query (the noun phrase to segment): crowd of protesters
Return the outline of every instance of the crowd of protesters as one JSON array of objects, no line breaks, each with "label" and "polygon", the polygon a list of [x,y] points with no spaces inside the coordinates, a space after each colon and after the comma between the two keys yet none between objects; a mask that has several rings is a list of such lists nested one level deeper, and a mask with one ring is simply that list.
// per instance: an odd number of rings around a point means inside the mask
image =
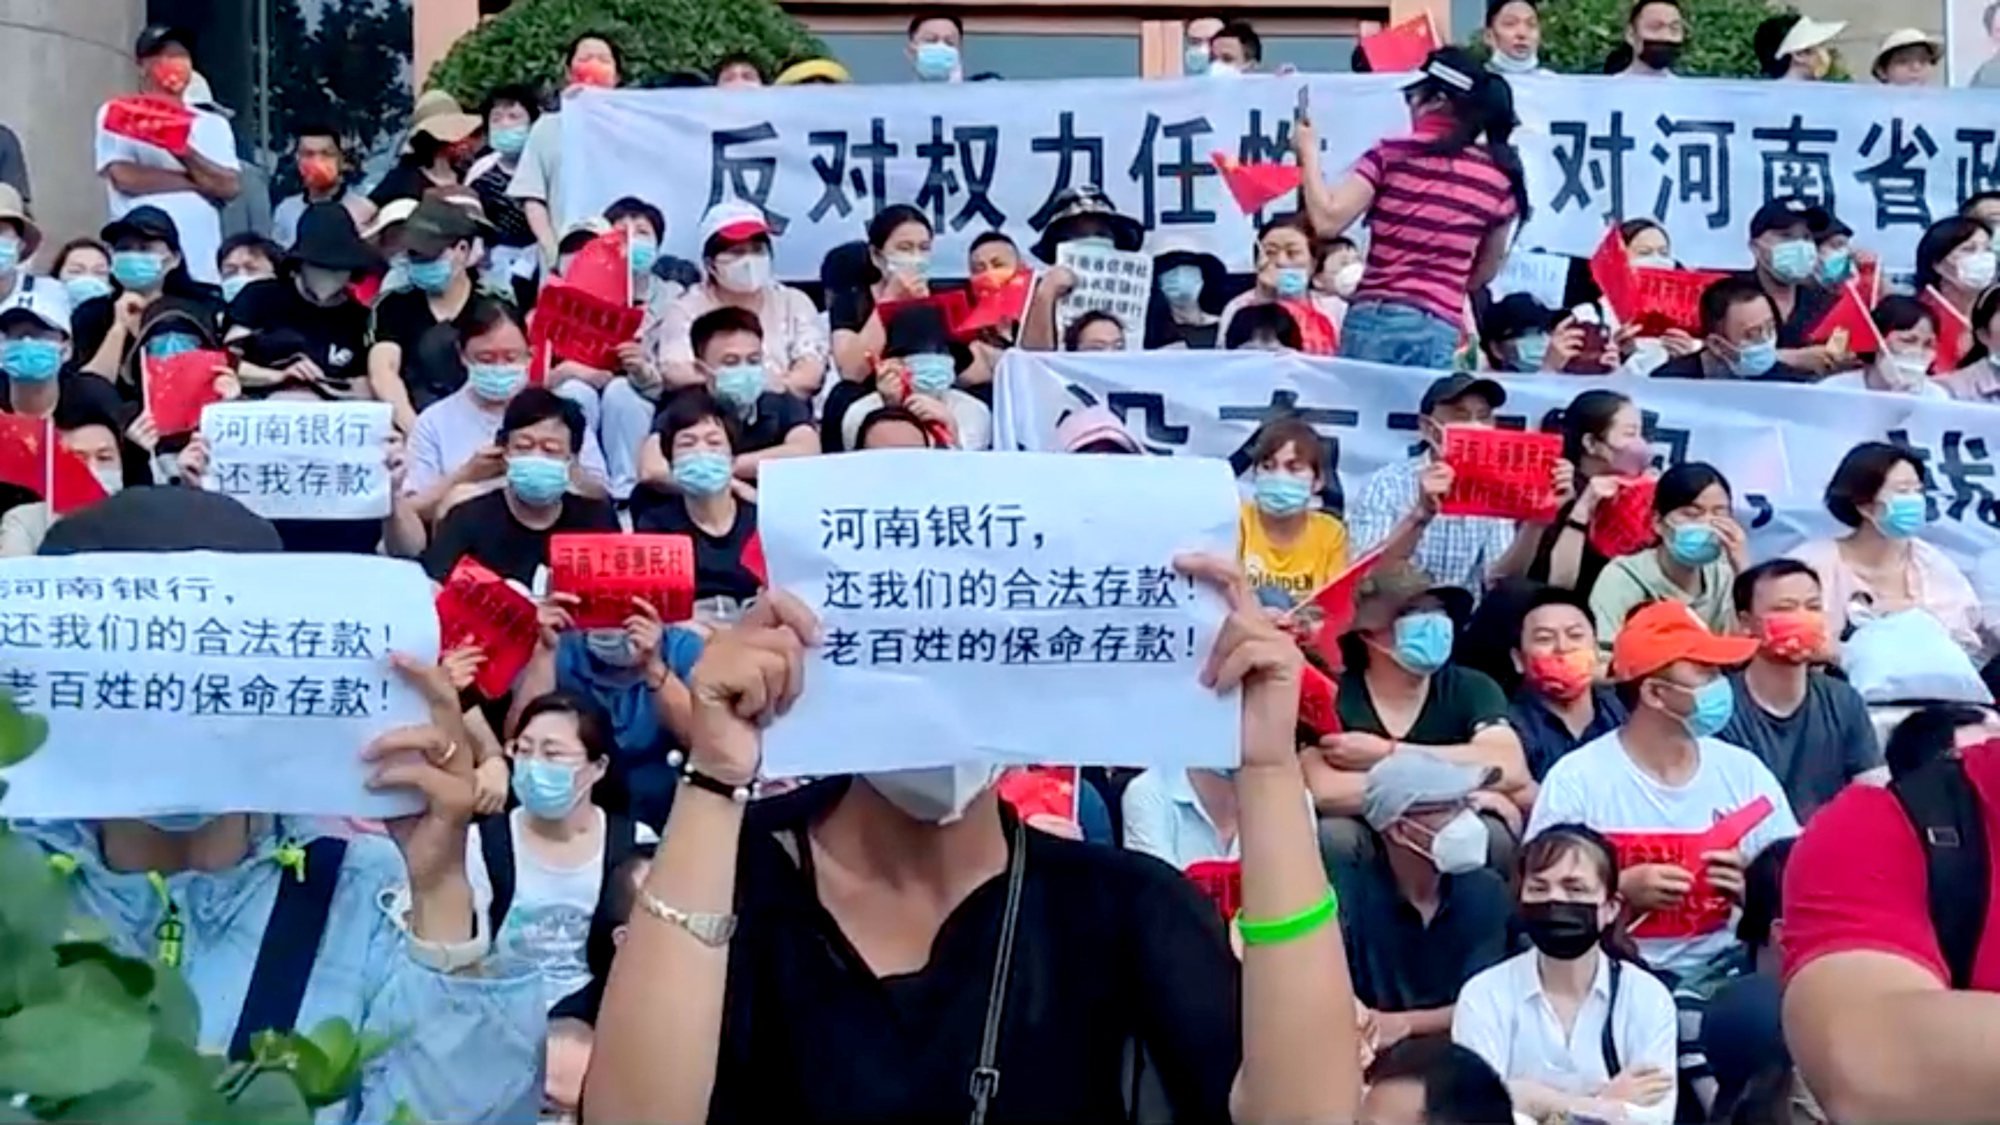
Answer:
[{"label": "crowd of protesters", "polygon": [[[335,130],[301,126],[292,139],[302,192],[277,201],[266,230],[230,230],[224,208],[246,190],[232,136],[180,31],[149,27],[136,44],[137,93],[185,101],[195,125],[179,156],[97,124],[96,159],[111,217],[95,237],[41,229],[22,183],[0,183],[0,399],[83,460],[109,497],[72,514],[8,485],[0,557],[157,549],[378,553],[415,560],[439,583],[470,558],[537,600],[538,642],[525,670],[497,699],[470,692],[478,650],[404,668],[432,718],[367,750],[425,809],[387,827],[251,815],[32,824],[33,838],[70,861],[77,905],[132,951],[186,972],[215,1050],[268,1010],[266,958],[303,941],[299,1027],[333,1014],[402,1036],[330,1120],[739,1120],[1289,1120],[1614,1122],[1985,1119],[2000,1101],[1984,1046],[2000,1029],[2000,926],[1988,926],[2000,824],[2000,557],[1967,569],[1934,538],[1924,456],[1888,441],[1856,444],[1818,489],[1843,534],[1769,556],[1746,533],[1737,483],[1650,441],[1643,378],[1772,380],[2000,406],[2000,205],[1981,195],[1923,234],[1913,292],[1882,296],[1865,337],[1808,338],[1871,250],[1816,202],[1770,198],[1743,230],[1755,264],[1701,294],[1699,332],[1618,324],[1487,292],[1530,210],[1507,77],[1544,71],[1537,0],[1493,0],[1483,54],[1437,49],[1405,86],[1411,128],[1325,169],[1310,119],[1294,124],[1302,208],[1257,230],[1249,279],[1196,244],[1156,238],[1089,184],[1062,194],[1033,246],[988,231],[948,262],[922,209],[886,205],[801,288],[776,273],[777,228],[752,204],[718,203],[689,240],[644,198],[562,225],[563,98],[626,82],[624,44],[588,33],[568,47],[564,91],[500,85],[471,108],[436,90],[419,98],[390,171],[367,185]],[[1234,770],[1083,769],[1073,818],[1019,817],[1000,796],[1001,769],[965,766],[766,785],[758,777],[762,732],[800,695],[814,615],[765,581],[756,548],[760,472],[772,462],[890,448],[991,449],[995,377],[1007,350],[1297,350],[1336,337],[1339,356],[1432,371],[1416,410],[1421,449],[1342,489],[1337,447],[1300,416],[1265,421],[1247,447],[1238,558],[1185,564],[1229,601],[1208,682],[1242,697],[1243,759]],[[227,354],[213,390],[225,399],[388,403],[394,508],[386,519],[264,520],[202,487],[211,447],[202,433],[162,436],[146,404],[149,364],[198,349]],[[1513,377],[1573,375],[1544,519],[1452,514],[1447,428],[1493,428]],[[567,531],[679,533],[694,543],[695,614],[678,622],[641,600],[621,628],[576,628],[573,601],[548,589],[549,539]],[[537,355],[537,297],[607,238],[620,249],[640,327],[601,366]],[[1078,278],[1056,262],[1065,243],[1152,254],[1154,285],[1143,320],[1059,314]],[[1637,79],[1673,75],[1691,30],[1673,0],[1639,0],[1604,71]],[[913,82],[994,80],[958,16],[924,12],[908,24]],[[1787,14],[1758,28],[1755,48],[1770,79],[1823,80],[1840,26]],[[1223,79],[1267,70],[1253,26],[1202,18],[1187,24],[1185,72]],[[1078,406],[1056,428],[1062,455],[1145,453],[1111,409]],[[838,62],[804,59],[772,76],[734,55],[699,80],[718,87],[846,83]],[[1868,69],[1888,85],[1933,83],[1942,45],[1899,30]],[[1033,274],[1032,298],[963,339],[930,298],[962,287],[976,307]],[[1312,644],[1315,596],[1365,559],[1332,664]],[[301,841],[325,888],[316,932],[300,931],[283,878]],[[1641,219],[1618,229],[1631,270],[1675,267],[1669,232]],[[1240,864],[1240,913],[1225,919],[1185,871]],[[1331,679],[1337,730],[1299,724],[1301,680]]]}]

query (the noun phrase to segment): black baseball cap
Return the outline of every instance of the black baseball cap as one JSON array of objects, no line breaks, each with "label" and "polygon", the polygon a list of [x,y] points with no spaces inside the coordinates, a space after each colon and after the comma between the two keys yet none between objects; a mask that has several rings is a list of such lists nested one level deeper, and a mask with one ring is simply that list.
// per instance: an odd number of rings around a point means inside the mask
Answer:
[{"label": "black baseball cap", "polygon": [[1537,332],[1551,332],[1559,321],[1559,315],[1526,293],[1513,293],[1492,304],[1481,322],[1482,335],[1488,342],[1500,342],[1514,339]]},{"label": "black baseball cap", "polygon": [[1831,215],[1823,208],[1795,195],[1768,200],[1753,214],[1749,229],[1750,237],[1754,239],[1770,231],[1786,229],[1804,223],[1814,237],[1822,234],[1831,223]]},{"label": "black baseball cap", "polygon": [[1492,379],[1461,372],[1446,376],[1433,382],[1422,397],[1420,411],[1428,416],[1439,405],[1451,403],[1475,394],[1485,399],[1495,409],[1505,405],[1506,395],[1501,384]]},{"label": "black baseball cap", "polygon": [[135,41],[134,54],[136,59],[143,60],[158,54],[169,44],[178,45],[192,54],[194,40],[185,28],[162,24],[153,24],[143,29]]},{"label": "black baseball cap", "polygon": [[100,232],[101,240],[114,246],[123,239],[155,240],[164,241],[179,254],[181,246],[180,237],[177,226],[171,216],[159,207],[148,205],[134,208],[123,216],[108,223]]},{"label": "black baseball cap", "polygon": [[440,199],[428,198],[420,203],[403,227],[404,246],[413,255],[422,259],[435,258],[457,243],[473,239],[479,232],[476,224],[463,208]]}]

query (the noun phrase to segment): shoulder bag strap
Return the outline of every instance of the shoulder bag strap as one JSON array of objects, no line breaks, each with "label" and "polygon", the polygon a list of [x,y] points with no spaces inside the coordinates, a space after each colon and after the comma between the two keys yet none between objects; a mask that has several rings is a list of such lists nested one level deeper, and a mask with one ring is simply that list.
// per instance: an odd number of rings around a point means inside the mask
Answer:
[{"label": "shoulder bag strap", "polygon": [[984,1125],[991,1101],[997,1092],[1001,1074],[996,1064],[1003,1013],[1018,927],[1018,918],[1023,889],[1027,840],[1025,827],[1018,819],[1014,825],[1006,899],[999,937],[994,971],[978,1060],[969,1083],[973,1102],[969,1125]]},{"label": "shoulder bag strap", "polygon": [[279,886],[230,1043],[229,1057],[240,1062],[250,1059],[252,1037],[265,1030],[286,1032],[294,1029],[330,913],[331,904],[347,846],[346,840],[323,836],[306,845],[304,878],[300,879],[287,870],[279,870]]},{"label": "shoulder bag strap", "polygon": [[514,896],[516,884],[515,860],[511,829],[511,813],[504,811],[478,819],[476,824],[480,840],[480,847],[491,893],[489,905],[489,932],[497,940]]},{"label": "shoulder bag strap", "polygon": [[1609,993],[1605,1021],[1602,1032],[1600,1046],[1608,1080],[1615,1079],[1621,1070],[1621,1064],[1615,1040],[1614,1028],[1616,1005],[1619,994],[1623,961],[1608,952],[1600,954],[1610,959],[1609,974]]}]

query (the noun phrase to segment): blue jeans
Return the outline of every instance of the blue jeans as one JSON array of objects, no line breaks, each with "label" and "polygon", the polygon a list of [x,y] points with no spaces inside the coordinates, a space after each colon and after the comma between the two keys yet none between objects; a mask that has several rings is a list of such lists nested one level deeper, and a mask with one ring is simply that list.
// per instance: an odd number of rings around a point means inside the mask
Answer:
[{"label": "blue jeans", "polygon": [[1411,305],[1379,301],[1368,301],[1351,305],[1340,328],[1340,356],[1347,359],[1423,369],[1446,370],[1452,368],[1460,337],[1460,327]]}]

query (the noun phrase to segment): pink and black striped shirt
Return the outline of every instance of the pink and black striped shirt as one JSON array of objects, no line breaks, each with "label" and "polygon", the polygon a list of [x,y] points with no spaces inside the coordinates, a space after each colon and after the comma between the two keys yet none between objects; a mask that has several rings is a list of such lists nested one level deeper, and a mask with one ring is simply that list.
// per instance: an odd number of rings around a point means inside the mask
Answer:
[{"label": "pink and black striped shirt", "polygon": [[1379,141],[1360,158],[1354,169],[1376,192],[1367,218],[1370,240],[1366,269],[1352,302],[1382,301],[1414,306],[1455,325],[1460,322],[1479,246],[1488,233],[1517,219],[1517,207],[1507,177],[1483,146],[1475,144],[1449,156],[1425,151],[1442,130],[1425,119],[1413,135]]}]

